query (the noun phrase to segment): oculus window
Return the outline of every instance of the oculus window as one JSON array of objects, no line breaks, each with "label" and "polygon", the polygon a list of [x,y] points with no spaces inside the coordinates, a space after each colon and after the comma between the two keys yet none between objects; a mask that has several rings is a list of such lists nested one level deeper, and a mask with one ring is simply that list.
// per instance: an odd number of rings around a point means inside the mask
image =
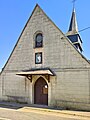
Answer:
[{"label": "oculus window", "polygon": [[35,53],[35,64],[42,64],[42,53],[40,51],[39,53]]},{"label": "oculus window", "polygon": [[40,33],[38,33],[35,38],[35,47],[39,48],[37,47],[43,47],[43,35]]}]

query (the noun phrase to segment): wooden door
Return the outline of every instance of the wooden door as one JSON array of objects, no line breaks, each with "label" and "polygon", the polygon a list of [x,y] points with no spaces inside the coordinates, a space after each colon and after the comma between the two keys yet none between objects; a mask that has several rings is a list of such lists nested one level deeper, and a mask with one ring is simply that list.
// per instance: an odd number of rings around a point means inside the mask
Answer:
[{"label": "wooden door", "polygon": [[36,82],[34,86],[34,103],[37,104],[48,105],[48,86],[45,80],[41,77],[36,81]]}]

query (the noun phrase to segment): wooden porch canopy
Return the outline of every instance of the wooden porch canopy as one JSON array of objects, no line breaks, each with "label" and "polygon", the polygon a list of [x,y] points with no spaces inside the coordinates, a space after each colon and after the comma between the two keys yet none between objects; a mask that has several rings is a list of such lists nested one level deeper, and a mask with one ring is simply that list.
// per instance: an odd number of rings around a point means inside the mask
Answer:
[{"label": "wooden porch canopy", "polygon": [[50,81],[50,76],[54,76],[54,73],[49,69],[38,69],[34,70],[31,70],[19,72],[15,75],[25,76],[26,77],[32,82],[32,75],[41,75],[45,76],[45,77],[48,81],[49,83]]}]

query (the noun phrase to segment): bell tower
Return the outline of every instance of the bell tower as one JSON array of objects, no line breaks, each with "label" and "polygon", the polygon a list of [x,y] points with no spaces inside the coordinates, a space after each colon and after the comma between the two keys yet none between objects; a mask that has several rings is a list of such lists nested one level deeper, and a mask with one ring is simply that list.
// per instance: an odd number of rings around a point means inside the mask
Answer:
[{"label": "bell tower", "polygon": [[75,5],[75,0],[73,0],[73,7],[71,19],[68,31],[66,34],[66,35],[77,49],[80,51],[78,52],[82,52],[83,51],[82,48],[82,41],[80,35],[78,31],[78,27],[76,17],[75,7],[74,3]]}]

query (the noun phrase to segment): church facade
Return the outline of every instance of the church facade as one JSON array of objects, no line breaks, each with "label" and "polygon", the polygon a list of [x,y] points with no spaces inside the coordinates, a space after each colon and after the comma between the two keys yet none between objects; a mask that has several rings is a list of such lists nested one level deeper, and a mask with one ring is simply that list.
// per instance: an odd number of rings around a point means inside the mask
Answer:
[{"label": "church facade", "polygon": [[75,11],[73,10],[70,26],[68,33],[65,35],[50,19],[39,6],[40,5],[36,5],[19,38],[10,56],[0,74],[0,101],[11,101],[23,103],[34,104],[46,105],[50,106],[61,107],[69,109],[88,110],[90,110],[90,63],[82,54],[82,46],[81,48],[82,41],[78,32],[77,25],[75,19]]}]

